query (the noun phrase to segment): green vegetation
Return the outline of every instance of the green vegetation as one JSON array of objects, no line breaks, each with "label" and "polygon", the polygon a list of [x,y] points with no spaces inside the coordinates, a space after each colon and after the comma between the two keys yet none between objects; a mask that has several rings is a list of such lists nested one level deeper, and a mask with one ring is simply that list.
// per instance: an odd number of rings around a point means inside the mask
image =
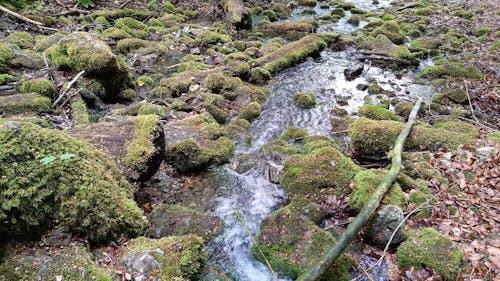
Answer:
[{"label": "green vegetation", "polygon": [[36,93],[46,97],[48,97],[52,99],[55,98],[57,91],[54,84],[50,80],[43,78],[39,78],[37,79],[29,80],[22,83],[22,84],[19,88],[20,92],[25,93]]},{"label": "green vegetation", "polygon": [[423,78],[430,78],[435,79],[449,76],[454,77],[459,77],[477,79],[481,79],[483,76],[480,71],[476,69],[471,67],[467,67],[460,63],[451,61],[441,61],[437,62],[435,66],[430,66],[423,69],[419,75]]},{"label": "green vegetation", "polygon": [[376,120],[398,120],[398,119],[394,114],[394,113],[387,109],[381,106],[365,104],[359,109],[358,114],[361,117],[365,117],[369,119]]},{"label": "green vegetation", "polygon": [[289,127],[280,135],[280,139],[287,141],[291,141],[304,140],[308,135],[306,130],[301,128],[295,127],[291,126],[293,127]]},{"label": "green vegetation", "polygon": [[19,114],[27,112],[46,112],[50,111],[51,107],[51,100],[48,98],[35,93],[26,93],[24,94],[19,94],[7,96],[0,96],[0,112],[3,112],[5,114]]},{"label": "green vegetation", "polygon": [[305,109],[309,109],[315,106],[316,104],[316,95],[312,93],[295,93],[293,97],[295,102],[298,107]]},{"label": "green vegetation", "polygon": [[251,121],[259,117],[261,112],[261,106],[259,103],[255,102],[251,102],[251,103],[246,106],[246,107],[241,109],[239,114],[239,118],[249,120],[247,121]]}]

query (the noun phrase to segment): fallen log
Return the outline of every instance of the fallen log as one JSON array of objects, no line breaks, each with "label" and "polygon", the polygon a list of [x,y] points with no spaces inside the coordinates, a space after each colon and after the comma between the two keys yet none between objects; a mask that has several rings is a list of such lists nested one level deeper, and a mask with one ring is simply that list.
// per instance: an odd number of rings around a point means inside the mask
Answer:
[{"label": "fallen log", "polygon": [[401,165],[401,154],[403,149],[403,145],[415,121],[422,102],[422,98],[419,98],[412,110],[405,127],[396,140],[393,152],[391,168],[386,176],[378,186],[369,201],[352,222],[341,236],[338,241],[325,255],[317,265],[300,276],[296,281],[313,281],[318,280],[343,252],[354,238],[359,231],[369,220],[379,206],[381,201],[392,185],[400,171]]}]

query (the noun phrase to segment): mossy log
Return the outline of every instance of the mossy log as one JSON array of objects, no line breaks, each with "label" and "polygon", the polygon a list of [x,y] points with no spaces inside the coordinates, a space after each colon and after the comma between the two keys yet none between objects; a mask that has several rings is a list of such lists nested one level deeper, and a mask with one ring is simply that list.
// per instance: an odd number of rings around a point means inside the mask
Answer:
[{"label": "mossy log", "polygon": [[400,171],[401,167],[401,154],[403,149],[403,145],[410,132],[412,127],[415,122],[418,111],[422,102],[422,98],[419,98],[414,107],[405,127],[398,137],[395,143],[394,152],[391,168],[386,176],[378,186],[374,192],[370,200],[361,210],[354,220],[348,227],[346,231],[342,234],[338,241],[318,263],[317,265],[313,267],[297,279],[301,281],[311,281],[318,280],[343,252],[347,247],[359,231],[370,219],[380,204],[381,201],[392,185]]}]

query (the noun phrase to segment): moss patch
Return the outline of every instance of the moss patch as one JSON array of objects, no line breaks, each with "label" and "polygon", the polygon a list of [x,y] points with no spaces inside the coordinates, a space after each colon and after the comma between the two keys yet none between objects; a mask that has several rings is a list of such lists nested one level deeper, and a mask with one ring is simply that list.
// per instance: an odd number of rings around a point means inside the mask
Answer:
[{"label": "moss patch", "polygon": [[359,109],[358,114],[361,117],[365,117],[369,119],[376,120],[400,120],[394,114],[394,113],[383,107],[375,105],[371,105],[365,104]]},{"label": "moss patch", "polygon": [[259,117],[261,113],[261,106],[259,103],[255,102],[252,102],[245,107],[246,108],[241,109],[239,114],[239,118],[251,121]]},{"label": "moss patch", "polygon": [[25,93],[36,93],[46,97],[53,98],[54,98],[57,92],[57,91],[54,84],[50,80],[43,78],[38,78],[40,79],[35,79],[26,81],[22,83],[22,84],[19,88],[20,92]]},{"label": "moss patch", "polygon": [[305,109],[309,109],[315,106],[316,104],[316,95],[312,93],[295,93],[293,97],[294,99],[295,104],[299,107]]},{"label": "moss patch", "polygon": [[35,93],[28,93],[24,94],[19,94],[8,96],[0,96],[0,112],[3,112],[5,114],[19,114],[27,112],[46,112],[50,111],[51,107],[51,100]]}]

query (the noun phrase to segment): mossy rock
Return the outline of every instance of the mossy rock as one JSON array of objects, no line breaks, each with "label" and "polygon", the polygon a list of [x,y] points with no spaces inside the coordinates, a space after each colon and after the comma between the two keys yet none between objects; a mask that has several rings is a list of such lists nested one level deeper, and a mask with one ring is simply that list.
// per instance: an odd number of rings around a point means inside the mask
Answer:
[{"label": "mossy rock", "polygon": [[234,154],[234,143],[224,135],[227,133],[207,111],[198,115],[178,121],[173,121],[165,126],[165,135],[169,136],[166,140],[166,149],[165,158],[167,162],[182,172],[195,171],[203,170],[212,164],[219,165],[226,163]]},{"label": "mossy rock", "polygon": [[0,85],[3,85],[11,82],[15,82],[19,80],[19,78],[13,75],[7,74],[0,74]]},{"label": "mossy rock", "polygon": [[265,144],[259,149],[259,153],[263,158],[267,159],[271,159],[276,162],[280,163],[285,160],[288,156],[296,154],[301,154],[303,153],[301,148],[289,143],[284,140],[278,139]]},{"label": "mossy rock", "polygon": [[393,58],[406,60],[410,60],[411,63],[414,56],[405,46],[402,46],[394,43],[386,34],[380,33],[382,34],[377,34],[375,38],[369,37],[365,40],[359,43],[361,48],[370,50],[375,53]]},{"label": "mossy rock", "polygon": [[[478,135],[477,128],[461,121],[447,121],[438,126],[431,126],[421,124],[414,126],[404,146],[405,150],[417,150],[421,149],[430,150],[434,150],[443,147],[447,147],[451,149],[455,149],[461,144],[472,143]],[[360,118],[349,125],[349,135],[351,138],[353,147],[358,154],[369,156],[380,156],[391,150],[399,134],[403,129],[405,124],[401,122],[386,120],[377,121],[364,118]]]},{"label": "mossy rock", "polygon": [[130,237],[138,234],[143,228],[142,212],[133,201],[133,189],[106,155],[89,145],[74,139],[62,132],[42,128],[30,123],[12,121],[3,124],[0,129],[0,171],[3,176],[0,180],[1,201],[0,217],[1,221],[0,232],[3,237],[23,238],[27,235],[35,237],[45,230],[57,225],[59,228],[81,236],[92,242],[101,242],[116,238],[123,234]]},{"label": "mossy rock", "polygon": [[268,70],[261,67],[255,67],[250,70],[250,76],[249,80],[252,82],[259,84],[262,84],[271,78],[271,74]]},{"label": "mossy rock", "polygon": [[315,7],[317,4],[317,0],[296,0],[298,1],[294,1],[300,6],[304,6]]},{"label": "mossy rock", "polygon": [[55,85],[53,84],[51,80],[43,78],[40,78],[36,79],[28,80],[24,82],[23,82],[21,86],[19,87],[19,91],[23,93],[36,93],[49,98],[54,99],[57,92]]},{"label": "mossy rock", "polygon": [[400,267],[414,267],[417,269],[424,267],[430,267],[438,274],[443,276],[447,280],[456,280],[458,273],[463,271],[464,259],[464,255],[462,251],[456,248],[452,241],[448,238],[432,228],[424,228],[408,232],[408,240],[404,242],[399,246],[397,251],[398,263]]},{"label": "mossy rock", "polygon": [[219,72],[214,73],[210,74],[205,78],[204,83],[205,87],[213,93],[218,94],[222,92],[220,91],[230,91],[236,88],[237,87],[242,85],[242,81],[238,78],[230,77]]},{"label": "mossy rock", "polygon": [[47,54],[56,65],[62,68],[68,68],[77,71],[85,71],[85,76],[100,81],[106,90],[105,96],[100,97],[108,101],[115,101],[119,98],[122,91],[133,86],[129,69],[126,63],[112,52],[109,46],[94,35],[86,32],[75,32],[63,38],[55,45],[46,50]]},{"label": "mossy rock", "polygon": [[215,236],[219,234],[223,229],[224,222],[218,217],[205,214],[196,210],[178,205],[172,205],[160,204],[153,209],[150,216],[150,221],[149,236],[153,238],[158,238],[170,236],[177,236],[181,235],[194,234],[201,237],[207,242]]},{"label": "mossy rock", "polygon": [[120,18],[115,21],[115,27],[122,30],[136,38],[142,39],[146,39],[149,35],[147,31],[148,29],[146,25],[142,22],[133,18],[127,17],[123,17],[125,18]]},{"label": "mossy rock", "polygon": [[258,30],[263,33],[264,36],[271,37],[271,36],[275,37],[279,36],[289,40],[297,40],[307,35],[315,32],[318,27],[318,22],[313,19],[308,19],[295,22],[274,22],[266,24],[260,26]]},{"label": "mossy rock", "polygon": [[33,37],[30,33],[26,32],[22,32],[16,31],[11,33],[1,40],[2,43],[9,44],[16,46],[22,49],[32,49],[34,46],[34,41]]},{"label": "mossy rock", "polygon": [[468,96],[465,90],[458,88],[446,92],[444,95],[446,97],[450,100],[456,103],[461,104],[466,103],[468,100]]},{"label": "mossy rock", "polygon": [[149,179],[157,170],[162,161],[164,150],[164,139],[163,128],[157,115],[142,115],[135,117],[125,118],[115,122],[102,122],[83,127],[78,127],[70,130],[71,135],[92,144],[103,152],[107,153],[110,158],[114,160],[127,178],[132,181],[143,181]]},{"label": "mossy rock", "polygon": [[284,163],[284,172],[280,180],[282,187],[293,196],[319,188],[334,187],[339,195],[342,194],[344,195],[349,193],[349,185],[350,181],[355,175],[360,168],[353,163],[351,159],[343,156],[337,148],[328,146],[312,150],[309,154],[290,156]]},{"label": "mossy rock", "polygon": [[239,118],[247,120],[251,122],[253,120],[259,117],[261,113],[261,106],[259,103],[255,102],[251,102],[251,103],[246,106],[246,107],[241,109],[238,116]]},{"label": "mossy rock", "polygon": [[[274,212],[263,220],[257,240],[260,249],[274,270],[292,279],[295,279],[319,262],[320,258],[336,243],[335,239],[330,233],[323,230],[313,223],[308,217],[317,213],[317,209],[306,210],[310,207],[302,202],[291,204]],[[329,267],[320,280],[349,280],[349,270],[353,262],[343,254],[330,269]],[[265,262],[263,258],[254,245],[252,251],[253,256],[260,261]]]},{"label": "mossy rock", "polygon": [[218,43],[227,43],[232,41],[232,39],[230,35],[225,34],[210,30],[207,31],[203,32],[202,32],[198,34],[195,40],[195,45],[207,46],[208,45],[214,45]]},{"label": "mossy rock", "polygon": [[12,68],[26,68],[36,70],[40,70],[44,68],[45,64],[42,55],[30,49],[24,49],[20,50],[15,48],[13,51],[13,56],[10,60],[9,63]]},{"label": "mossy rock", "polygon": [[433,66],[429,66],[423,69],[420,73],[420,77],[425,78],[429,78],[433,79],[445,77],[449,76],[454,77],[459,77],[475,79],[480,79],[484,76],[480,71],[472,67],[467,67],[460,63],[451,61],[443,61]]},{"label": "mossy rock", "polygon": [[293,97],[294,99],[295,104],[299,107],[304,109],[308,109],[313,108],[316,104],[316,95],[312,93],[295,93]]},{"label": "mossy rock", "polygon": [[100,38],[105,39],[119,40],[124,39],[131,38],[131,35],[125,31],[121,29],[115,27],[111,27],[105,30],[100,34]]},{"label": "mossy rock", "polygon": [[[366,205],[379,184],[387,174],[387,170],[363,170],[358,172],[354,178],[355,187],[349,200],[349,205],[350,207],[359,211]],[[389,191],[382,200],[382,205],[392,205],[403,209],[406,202],[401,187],[398,183],[392,185]]]},{"label": "mossy rock", "polygon": [[7,71],[5,70],[9,69],[9,63],[11,59],[12,59],[14,55],[12,51],[8,46],[4,44],[0,44],[0,71]]},{"label": "mossy rock", "polygon": [[264,104],[270,94],[269,88],[250,85],[245,85],[239,87],[235,89],[235,91],[239,96],[243,96],[243,98],[245,98],[249,97],[252,102],[257,102],[260,104]]},{"label": "mossy rock", "polygon": [[55,280],[62,277],[62,280],[75,281],[112,281],[112,274],[104,269],[97,266],[92,257],[84,247],[77,245],[61,248],[38,249],[32,253],[22,253],[9,257],[5,262],[0,265],[0,279],[7,281]]},{"label": "mossy rock", "polygon": [[126,38],[118,41],[116,46],[119,51],[124,54],[130,53],[131,51],[135,51],[140,49],[143,48],[153,47],[155,45],[151,42],[146,40],[135,38]]},{"label": "mossy rock", "polygon": [[51,111],[51,100],[48,98],[35,93],[26,93],[24,94],[18,94],[7,96],[0,96],[0,112],[6,115],[11,115],[24,113],[29,112],[35,112],[39,113]]},{"label": "mossy rock", "polygon": [[187,235],[185,236],[174,236],[157,239],[152,239],[141,237],[130,241],[124,251],[124,256],[119,262],[132,276],[141,277],[145,280],[176,280],[180,281],[199,280],[201,274],[207,258],[202,238],[194,235]]},{"label": "mossy rock", "polygon": [[81,125],[90,123],[90,117],[88,109],[86,103],[85,103],[80,95],[76,95],[70,99],[70,103],[72,116],[72,119],[77,122],[78,125]]},{"label": "mossy rock", "polygon": [[68,33],[66,32],[57,32],[55,33],[50,35],[39,37],[35,37],[36,40],[35,45],[35,50],[39,52],[44,51],[50,47],[56,44],[59,40],[68,35]]},{"label": "mossy rock", "polygon": [[307,131],[305,129],[291,126],[292,127],[288,127],[280,136],[280,140],[281,139],[285,141],[295,141],[304,140],[308,135]]},{"label": "mossy rock", "polygon": [[390,21],[385,21],[382,25],[374,29],[371,33],[372,37],[377,37],[378,34],[384,35],[391,41],[395,44],[399,45],[403,44],[406,40],[405,36],[402,32],[400,26],[400,25],[397,21],[393,20],[388,20]]},{"label": "mossy rock", "polygon": [[193,83],[190,72],[186,72],[172,77],[165,78],[160,81],[160,86],[154,89],[149,95],[150,97],[159,98],[167,98],[178,97],[182,94],[188,92],[190,87]]},{"label": "mossy rock", "polygon": [[167,119],[169,115],[168,114],[169,110],[166,106],[155,104],[147,103],[143,103],[140,107],[137,113],[137,115],[155,115],[159,117],[161,118],[159,119]]},{"label": "mossy rock", "polygon": [[394,113],[387,109],[381,106],[365,104],[359,109],[358,114],[361,117],[365,117],[369,119],[376,120],[400,120],[394,114]]}]

